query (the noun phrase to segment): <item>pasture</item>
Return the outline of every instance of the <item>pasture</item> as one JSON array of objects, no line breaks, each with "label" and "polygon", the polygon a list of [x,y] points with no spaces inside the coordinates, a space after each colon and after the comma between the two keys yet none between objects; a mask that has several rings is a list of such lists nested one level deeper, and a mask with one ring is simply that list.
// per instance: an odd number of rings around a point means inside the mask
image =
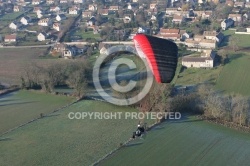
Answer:
[{"label": "pasture", "polygon": [[249,48],[250,46],[250,41],[249,39],[250,35],[246,34],[248,35],[244,34],[235,34],[235,31],[233,30],[225,30],[227,31],[223,31],[224,37],[224,38],[221,44],[220,43],[220,47],[227,46],[229,46],[229,38],[233,36],[236,36],[237,37],[239,41],[238,40],[237,45],[240,46],[238,47],[242,49],[245,48]]},{"label": "pasture", "polygon": [[210,69],[191,68],[182,69],[178,66],[176,75],[177,74],[178,74],[178,71],[180,71],[179,74],[175,76],[175,84],[178,85],[190,85],[197,84],[205,82],[214,83],[212,84],[216,83],[218,77],[222,68],[221,66],[218,66],[214,68]]},{"label": "pasture", "polygon": [[250,133],[244,133],[218,125],[199,120],[193,117],[189,117],[186,119],[165,122],[148,132],[146,139],[132,142],[119,150],[110,157],[99,164],[100,165],[117,165],[121,166],[130,165],[151,165],[188,166],[192,165],[199,166],[211,165],[215,166],[228,165],[226,166],[245,165],[249,165],[250,160],[249,156],[250,152]]},{"label": "pasture", "polygon": [[72,105],[65,109],[38,120],[5,135],[0,138],[1,142],[0,151],[1,155],[0,162],[1,166],[13,165],[11,166],[19,165],[89,165],[104,156],[112,150],[120,146],[120,144],[128,140],[131,136],[133,131],[137,128],[138,119],[92,119],[88,118],[82,119],[69,119],[67,115],[71,112],[131,112],[138,111],[129,107],[121,107],[101,102],[85,100]]},{"label": "pasture", "polygon": [[46,48],[0,48],[0,82],[7,83],[5,84],[15,85],[20,84],[20,78],[23,72],[26,67],[34,62],[41,63],[39,64],[44,64],[53,63],[54,61],[58,61],[58,59],[51,60],[43,59],[39,56],[43,56],[46,52]]},{"label": "pasture", "polygon": [[224,91],[230,93],[237,93],[245,95],[249,95],[250,93],[250,86],[249,88],[250,82],[250,78],[249,74],[250,68],[249,62],[250,64],[250,55],[246,53],[235,53],[230,55],[230,62],[224,66],[223,70],[221,72],[217,82],[216,83],[216,88]]},{"label": "pasture", "polygon": [[19,92],[15,92],[0,96],[0,119],[1,123],[0,128],[0,134],[9,130],[19,125],[29,121],[35,118],[36,118],[40,117],[40,113],[46,114],[52,112],[56,109],[65,105],[66,105],[74,100],[75,99],[64,96],[56,96],[54,95],[31,91],[17,91]]}]

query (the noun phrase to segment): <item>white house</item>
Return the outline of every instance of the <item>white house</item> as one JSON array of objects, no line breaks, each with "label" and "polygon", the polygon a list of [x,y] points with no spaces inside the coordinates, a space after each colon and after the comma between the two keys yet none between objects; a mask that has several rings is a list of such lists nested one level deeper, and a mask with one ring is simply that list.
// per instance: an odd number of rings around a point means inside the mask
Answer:
[{"label": "white house", "polygon": [[60,0],[59,3],[62,4],[67,4],[68,2],[68,0]]},{"label": "white house", "polygon": [[31,22],[31,18],[27,16],[23,16],[25,17],[22,17],[20,21],[23,25],[27,25]]},{"label": "white house", "polygon": [[147,34],[149,31],[149,29],[145,27],[139,27],[137,31],[139,33],[143,33]]},{"label": "white house", "polygon": [[56,17],[57,22],[58,21],[61,21],[66,19],[66,16],[63,14],[58,14]]},{"label": "white house", "polygon": [[19,22],[12,22],[11,24],[10,22],[9,28],[14,30],[18,30],[21,25]]},{"label": "white house", "polygon": [[50,12],[59,12],[60,11],[60,7],[56,6],[52,6],[54,7],[50,7]]},{"label": "white house", "polygon": [[60,31],[61,30],[61,26],[60,23],[54,23],[53,25],[53,29],[57,30],[55,31]]},{"label": "white house", "polygon": [[225,19],[221,22],[221,26],[222,30],[226,30],[227,28],[232,26],[234,24],[234,20],[233,20],[230,18],[226,19]]},{"label": "white house", "polygon": [[213,68],[214,66],[215,52],[214,52],[210,49],[208,50],[203,50],[203,52],[202,52],[200,57],[188,56],[183,57],[182,60],[182,65],[188,68],[192,67],[197,68]]},{"label": "white house", "polygon": [[97,5],[95,4],[90,4],[88,8],[89,11],[96,11],[97,9]]},{"label": "white house", "polygon": [[64,58],[71,58],[76,55],[76,51],[70,47],[69,47],[65,49],[63,53]]},{"label": "white house", "polygon": [[69,14],[72,15],[77,15],[78,14],[78,10],[76,8],[72,7],[73,8],[69,8]]},{"label": "white house", "polygon": [[50,5],[50,4],[54,4],[54,0],[46,0],[46,3]]},{"label": "white house", "polygon": [[14,12],[19,12],[20,11],[20,7],[18,6],[14,6],[13,9]]},{"label": "white house", "polygon": [[50,26],[52,24],[52,20],[49,18],[43,18],[45,19],[41,19],[38,21],[38,25],[43,26]]},{"label": "white house", "polygon": [[38,41],[45,41],[47,36],[45,33],[41,32],[42,33],[39,33],[37,37]]},{"label": "white house", "polygon": [[75,5],[76,4],[80,4],[84,3],[84,0],[74,0]]},{"label": "white house", "polygon": [[39,5],[40,4],[40,0],[32,0],[32,5]]}]

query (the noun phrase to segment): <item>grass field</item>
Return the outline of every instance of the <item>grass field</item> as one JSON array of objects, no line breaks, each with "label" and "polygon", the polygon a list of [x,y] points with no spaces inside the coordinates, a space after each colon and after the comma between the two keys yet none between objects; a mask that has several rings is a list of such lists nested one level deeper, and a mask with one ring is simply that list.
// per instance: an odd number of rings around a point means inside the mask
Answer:
[{"label": "grass field", "polygon": [[249,39],[250,35],[240,34],[235,34],[235,31],[233,30],[225,30],[227,31],[223,31],[224,36],[225,36],[221,44],[219,45],[222,46],[228,46],[229,44],[229,38],[233,36],[236,36],[239,40],[239,42],[237,43],[240,48],[249,48],[250,46],[250,41]]},{"label": "grass field", "polygon": [[101,102],[86,100],[77,103],[64,110],[55,113],[48,117],[43,118],[36,121],[5,135],[0,140],[2,139],[0,149],[0,166],[11,165],[13,166],[18,165],[89,165],[105,155],[118,146],[130,138],[132,133],[136,128],[138,121],[137,119],[113,119],[109,120],[105,119],[100,120],[98,119],[94,120],[89,118],[76,120],[77,119],[70,120],[67,115],[71,112],[121,112],[126,111],[131,112],[136,110],[129,107],[120,107]]},{"label": "grass field", "polygon": [[248,72],[250,69],[250,55],[246,53],[236,53],[238,54],[231,55],[230,58],[230,62],[224,66],[224,67],[220,75],[216,84],[216,86],[217,88],[226,92],[239,93],[245,95],[249,95],[250,93],[250,79],[249,72]]},{"label": "grass field", "polygon": [[34,62],[40,63],[43,64],[53,63],[54,61],[58,61],[58,59],[50,60],[52,59],[43,59],[38,56],[43,55],[45,54],[47,48],[20,48],[10,49],[0,48],[0,82],[4,82],[4,83],[13,85],[21,83],[20,82],[20,78],[22,74],[24,68]]},{"label": "grass field", "polygon": [[19,91],[17,92],[12,93],[2,96],[0,96],[0,120],[1,124],[0,127],[0,134],[6,131],[35,118],[36,118],[40,117],[40,113],[47,114],[47,113],[51,113],[52,111],[73,101],[75,99],[63,96],[58,96],[36,92],[26,91]]},{"label": "grass field", "polygon": [[[205,82],[216,83],[217,79],[222,68],[223,67],[219,66],[218,67],[211,69],[207,69],[191,68],[183,69],[185,70],[181,71],[178,77],[178,78],[175,79],[175,84],[178,85],[191,85]],[[178,68],[177,69],[178,71]]]},{"label": "grass field", "polygon": [[250,134],[243,133],[217,125],[195,119],[194,117],[183,120],[178,120],[164,123],[149,132],[145,140],[140,140],[132,142],[118,151],[99,165],[117,165],[121,166],[130,165],[156,165],[179,166],[189,166],[193,165],[198,166],[220,166],[225,165],[229,166],[244,165],[249,165],[250,160],[249,156],[250,152]]}]

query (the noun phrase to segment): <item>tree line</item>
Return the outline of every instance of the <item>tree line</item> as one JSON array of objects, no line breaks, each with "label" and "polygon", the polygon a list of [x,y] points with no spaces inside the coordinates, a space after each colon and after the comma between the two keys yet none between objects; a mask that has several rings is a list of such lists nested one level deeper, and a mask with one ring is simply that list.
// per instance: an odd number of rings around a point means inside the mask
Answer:
[{"label": "tree line", "polygon": [[45,65],[44,63],[43,65],[33,62],[33,63],[26,66],[21,77],[21,87],[27,89],[40,89],[44,91],[44,92],[53,93],[56,86],[65,85],[69,87],[74,89],[74,95],[79,98],[81,98],[85,95],[86,91],[86,88],[88,84],[88,81],[91,76],[91,71],[92,71],[90,67],[86,61],[77,61],[71,60],[73,61],[63,61],[50,63]]}]

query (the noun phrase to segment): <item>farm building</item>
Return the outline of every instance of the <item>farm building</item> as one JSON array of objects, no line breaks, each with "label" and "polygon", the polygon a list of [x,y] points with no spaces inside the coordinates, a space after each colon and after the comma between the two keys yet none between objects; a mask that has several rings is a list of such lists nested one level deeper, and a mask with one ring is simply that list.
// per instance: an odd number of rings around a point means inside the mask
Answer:
[{"label": "farm building", "polygon": [[201,54],[201,56],[199,57],[189,56],[183,57],[182,61],[182,65],[188,68],[192,67],[197,68],[213,68],[214,66],[215,52],[211,50],[204,50]]}]

